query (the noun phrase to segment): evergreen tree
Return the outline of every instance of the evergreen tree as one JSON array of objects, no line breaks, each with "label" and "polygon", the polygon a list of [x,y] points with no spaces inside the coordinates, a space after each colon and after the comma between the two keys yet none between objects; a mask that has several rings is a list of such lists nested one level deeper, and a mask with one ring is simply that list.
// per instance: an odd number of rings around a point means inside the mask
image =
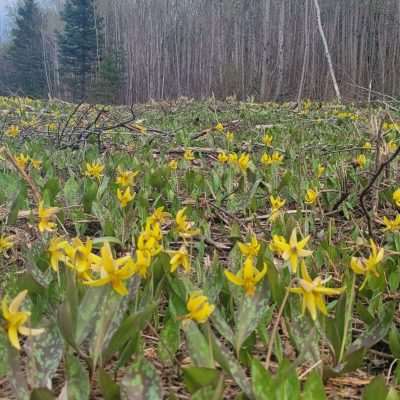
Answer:
[{"label": "evergreen tree", "polygon": [[95,71],[98,54],[98,47],[101,42],[101,19],[96,20],[95,7],[95,0],[67,0],[61,15],[64,22],[64,31],[59,36],[60,59],[61,73],[72,92],[74,99],[81,100],[85,99],[87,95],[89,84]]},{"label": "evergreen tree", "polygon": [[43,97],[46,93],[46,88],[45,69],[43,59],[43,46],[41,32],[43,22],[43,18],[35,0],[24,0],[18,8],[15,22],[15,26],[12,32],[12,43],[9,50],[8,56],[13,69],[12,78],[12,85],[14,90],[20,91],[25,95],[35,97]]}]

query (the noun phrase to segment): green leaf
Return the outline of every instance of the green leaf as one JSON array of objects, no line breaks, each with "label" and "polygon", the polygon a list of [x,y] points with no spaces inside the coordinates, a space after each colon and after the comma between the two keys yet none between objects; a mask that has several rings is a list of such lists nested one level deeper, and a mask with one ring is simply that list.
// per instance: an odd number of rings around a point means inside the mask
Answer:
[{"label": "green leaf", "polygon": [[153,365],[149,361],[142,359],[133,364],[131,369],[123,378],[121,382],[121,400],[162,400],[163,396],[162,395],[161,382]]},{"label": "green leaf", "polygon": [[313,370],[308,377],[304,386],[302,398],[304,400],[326,400],[326,396],[323,383],[320,375],[317,371]]},{"label": "green leaf", "polygon": [[377,376],[366,386],[363,392],[362,399],[363,400],[368,400],[385,399],[388,394],[388,390],[386,386],[384,377],[382,376]]},{"label": "green leaf", "polygon": [[10,369],[10,367],[8,363],[8,358],[9,342],[8,337],[6,333],[3,329],[0,329],[0,378],[6,376]]},{"label": "green leaf", "polygon": [[271,375],[270,374],[257,359],[253,358],[251,365],[252,389],[255,400],[276,400],[275,393],[275,386]]},{"label": "green leaf", "polygon": [[25,203],[25,199],[27,198],[27,191],[26,186],[21,184],[21,188],[19,190],[17,195],[10,208],[10,211],[7,218],[7,224],[11,226],[16,224],[18,216],[18,212],[22,209]]},{"label": "green leaf", "polygon": [[300,383],[297,376],[295,366],[285,359],[281,363],[279,367],[275,381],[276,385],[276,400],[296,400],[300,399]]},{"label": "green leaf", "polygon": [[66,379],[66,391],[68,400],[84,400],[89,399],[90,391],[90,386],[89,377],[88,373],[77,358],[71,354],[67,354],[65,359]]},{"label": "green leaf", "polygon": [[204,387],[210,386],[214,389],[218,383],[220,378],[221,372],[217,370],[212,368],[198,367],[188,367],[183,369],[183,377],[186,387],[190,393],[193,393]]},{"label": "green leaf", "polygon": [[389,346],[391,351],[395,358],[400,358],[400,334],[398,330],[395,325],[393,323],[389,333]]},{"label": "green leaf", "polygon": [[195,322],[189,320],[184,322],[182,327],[186,337],[189,354],[194,363],[198,367],[203,367],[214,368],[214,361],[212,351],[209,342],[204,335]]},{"label": "green leaf", "polygon": [[101,392],[103,396],[104,400],[120,400],[121,398],[119,385],[116,384],[106,372],[104,369],[100,368],[98,372],[99,385],[100,385]]},{"label": "green leaf", "polygon": [[81,203],[81,195],[82,191],[80,186],[76,180],[72,177],[70,177],[65,183],[63,191],[66,204],[69,207],[73,206],[78,205]]},{"label": "green leaf", "polygon": [[400,396],[397,390],[395,390],[392,386],[391,388],[390,386],[389,391],[385,400],[400,400]]},{"label": "green leaf", "polygon": [[55,400],[56,398],[55,396],[49,389],[45,388],[37,388],[39,389],[34,389],[31,393],[30,400]]},{"label": "green leaf", "polygon": [[174,318],[169,317],[160,333],[160,339],[158,343],[158,354],[160,359],[163,363],[167,363],[172,364],[175,362],[174,358],[175,354],[179,348],[180,338],[180,331],[179,322]]}]

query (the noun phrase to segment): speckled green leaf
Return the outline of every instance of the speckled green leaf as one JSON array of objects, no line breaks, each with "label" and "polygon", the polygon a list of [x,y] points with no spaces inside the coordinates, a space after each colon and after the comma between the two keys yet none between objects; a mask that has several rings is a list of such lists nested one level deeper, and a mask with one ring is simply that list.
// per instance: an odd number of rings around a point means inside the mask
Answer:
[{"label": "speckled green leaf", "polygon": [[255,400],[276,400],[274,391],[275,387],[273,382],[272,377],[268,371],[264,367],[261,362],[254,358],[252,361],[251,367],[252,389]]},{"label": "speckled green leaf", "polygon": [[173,318],[169,318],[166,322],[160,334],[160,339],[158,343],[158,353],[160,360],[164,363],[174,363],[174,357],[179,347],[180,339],[180,333],[179,322]]},{"label": "speckled green leaf", "polygon": [[39,389],[34,389],[31,393],[30,400],[55,400],[56,398],[54,394],[48,389],[44,388],[37,388]]},{"label": "speckled green leaf", "polygon": [[90,386],[88,373],[84,367],[78,359],[74,356],[70,354],[67,354],[65,362],[66,372],[66,391],[68,400],[84,400],[89,399],[90,391]]},{"label": "speckled green leaf", "polygon": [[388,394],[388,389],[385,384],[385,380],[383,376],[377,376],[366,386],[363,392],[362,399],[363,400],[367,400],[386,399],[386,398]]},{"label": "speckled green leaf", "polygon": [[307,379],[303,391],[302,400],[326,400],[326,396],[322,380],[320,374],[315,370],[310,373]]},{"label": "speckled green leaf", "polygon": [[6,332],[5,333],[3,329],[0,329],[0,378],[4,376],[8,373],[9,369],[9,365],[7,361],[8,359],[8,355],[9,343],[8,338]]},{"label": "speckled green leaf", "polygon": [[120,392],[120,388],[102,368],[100,368],[98,372],[98,378],[100,386],[100,387],[104,400],[120,400],[121,398]]}]

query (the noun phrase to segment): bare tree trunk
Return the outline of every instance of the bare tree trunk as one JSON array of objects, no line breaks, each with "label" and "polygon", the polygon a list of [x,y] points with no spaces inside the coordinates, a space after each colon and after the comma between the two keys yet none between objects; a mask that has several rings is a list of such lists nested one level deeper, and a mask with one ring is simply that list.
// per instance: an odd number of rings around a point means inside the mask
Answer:
[{"label": "bare tree trunk", "polygon": [[281,4],[279,22],[278,50],[278,78],[276,87],[275,92],[274,99],[277,100],[281,93],[282,84],[283,80],[284,66],[284,34],[285,12],[285,0],[281,0]]},{"label": "bare tree trunk", "polygon": [[300,84],[297,99],[297,104],[300,105],[301,100],[303,93],[304,88],[306,71],[309,55],[309,42],[310,44],[309,35],[309,0],[305,0],[305,11],[304,28],[305,46],[304,53],[302,70]]},{"label": "bare tree trunk", "polygon": [[322,25],[320,8],[318,0],[314,0],[315,10],[316,8],[317,19],[319,30],[320,35],[323,42],[324,47],[325,51],[325,55],[327,59],[329,70],[335,91],[338,102],[342,102],[342,99],[340,91],[337,82],[332,62],[331,56],[330,54],[328,45]]}]

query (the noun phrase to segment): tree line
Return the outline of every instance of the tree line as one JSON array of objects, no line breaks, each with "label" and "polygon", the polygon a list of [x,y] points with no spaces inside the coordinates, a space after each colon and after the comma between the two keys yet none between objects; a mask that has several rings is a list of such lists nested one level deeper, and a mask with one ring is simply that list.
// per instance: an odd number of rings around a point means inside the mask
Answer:
[{"label": "tree line", "polygon": [[231,96],[246,98],[250,96],[262,101],[282,101],[309,98],[322,100],[340,96],[347,100],[362,100],[367,97],[398,96],[400,91],[398,75],[400,64],[400,2],[396,0],[63,0],[55,1],[55,8],[40,8],[36,0],[22,0],[17,10],[10,42],[0,49],[0,92],[4,94],[22,94],[35,97],[57,97],[69,100],[111,103],[132,103],[186,96],[200,98],[214,95],[220,98]]}]

